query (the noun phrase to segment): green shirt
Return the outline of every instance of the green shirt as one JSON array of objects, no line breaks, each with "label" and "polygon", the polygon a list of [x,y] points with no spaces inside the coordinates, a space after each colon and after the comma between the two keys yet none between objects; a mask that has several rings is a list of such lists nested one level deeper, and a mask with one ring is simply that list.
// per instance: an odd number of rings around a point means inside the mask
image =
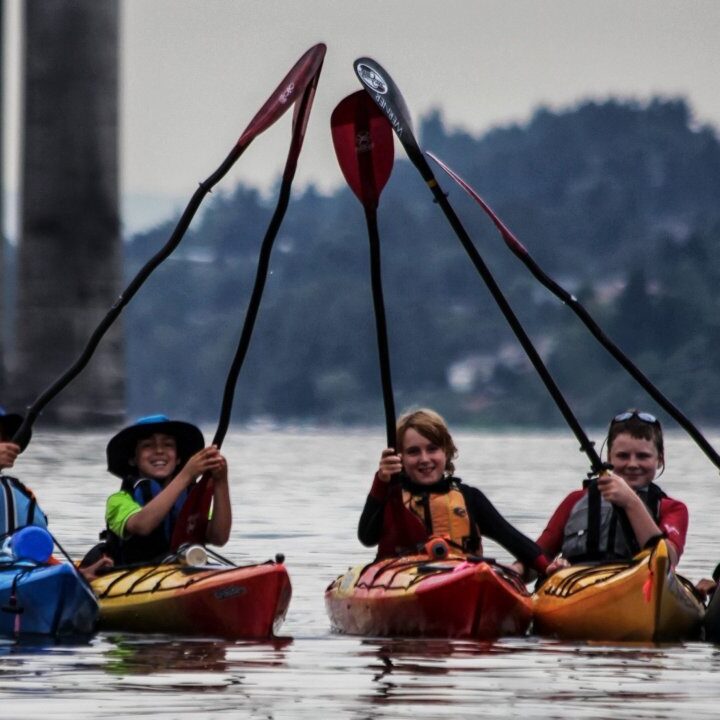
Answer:
[{"label": "green shirt", "polygon": [[142,506],[134,500],[128,492],[121,490],[108,497],[106,504],[106,512],[105,517],[108,528],[114,533],[121,538],[125,538],[125,527],[129,518],[141,510]]}]

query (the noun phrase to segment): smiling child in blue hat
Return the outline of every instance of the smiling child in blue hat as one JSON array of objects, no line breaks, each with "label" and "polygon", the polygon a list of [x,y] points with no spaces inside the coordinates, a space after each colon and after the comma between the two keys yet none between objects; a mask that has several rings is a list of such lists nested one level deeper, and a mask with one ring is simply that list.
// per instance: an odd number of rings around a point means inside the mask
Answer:
[{"label": "smiling child in blue hat", "polygon": [[156,560],[170,553],[175,525],[188,498],[190,488],[199,476],[208,473],[212,481],[212,512],[204,534],[204,543],[222,546],[228,541],[232,520],[226,459],[214,445],[206,447],[202,433],[197,427],[187,422],[171,420],[162,414],[143,418],[122,430],[111,439],[107,447],[108,470],[122,480],[121,489],[108,498],[106,506],[108,537],[107,549],[117,562],[124,564]]}]

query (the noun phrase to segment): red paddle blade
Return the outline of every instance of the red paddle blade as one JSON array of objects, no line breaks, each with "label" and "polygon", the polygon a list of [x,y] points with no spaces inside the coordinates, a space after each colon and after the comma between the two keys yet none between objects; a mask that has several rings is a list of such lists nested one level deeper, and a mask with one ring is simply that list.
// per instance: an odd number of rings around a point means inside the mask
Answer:
[{"label": "red paddle blade", "polygon": [[213,495],[213,483],[209,475],[203,475],[200,480],[193,485],[177,519],[171,540],[171,550],[175,551],[182,545],[186,543],[199,544],[204,544],[208,522],[208,518]]},{"label": "red paddle blade", "polygon": [[509,246],[516,252],[524,255],[528,254],[526,249],[522,244],[504,224],[495,213],[493,210],[473,188],[458,174],[432,152],[428,151],[426,154],[436,163],[463,189],[480,205],[496,226]]},{"label": "red paddle blade", "polygon": [[251,140],[270,126],[292,106],[298,98],[302,96],[309,83],[317,77],[323,62],[326,51],[326,44],[320,43],[311,48],[299,59],[251,121],[239,139],[236,147],[245,147]]},{"label": "red paddle blade", "polygon": [[364,206],[373,208],[377,207],[380,194],[390,176],[394,160],[393,132],[388,120],[363,89],[341,100],[331,115],[331,129],[334,148],[341,169],[347,183]]}]

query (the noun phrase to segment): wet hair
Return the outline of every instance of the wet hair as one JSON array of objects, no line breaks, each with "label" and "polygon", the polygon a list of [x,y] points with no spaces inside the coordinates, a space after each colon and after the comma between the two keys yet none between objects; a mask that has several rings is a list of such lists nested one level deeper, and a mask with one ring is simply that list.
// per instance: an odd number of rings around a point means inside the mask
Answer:
[{"label": "wet hair", "polygon": [[[631,409],[612,420],[609,425],[607,439],[607,452],[609,457],[614,440],[621,434],[629,434],[632,438],[648,440],[653,443],[657,451],[661,469],[665,468],[663,434],[662,427],[659,420],[648,414]],[[626,414],[630,413],[629,417],[619,420],[615,419]],[[652,417],[652,420],[646,419]]]},{"label": "wet hair", "polygon": [[444,451],[446,455],[445,473],[451,476],[455,470],[453,459],[458,456],[458,452],[445,421],[439,414],[432,410],[425,408],[402,414],[396,425],[396,434],[397,450],[402,453],[404,436],[408,429],[413,429],[427,439],[434,443]]}]

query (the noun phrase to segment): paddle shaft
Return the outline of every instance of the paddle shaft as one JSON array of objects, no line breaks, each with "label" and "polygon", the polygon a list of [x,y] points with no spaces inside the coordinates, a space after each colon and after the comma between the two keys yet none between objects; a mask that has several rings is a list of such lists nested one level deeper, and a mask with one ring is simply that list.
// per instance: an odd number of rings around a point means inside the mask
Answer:
[{"label": "paddle shaft", "polygon": [[248,350],[266,281],[272,248],[288,206],[294,177],[308,119],[321,67],[321,65],[302,96],[295,118],[290,148],[284,170],[276,207],[261,245],[254,284],[236,352],[230,367],[224,389],[217,429],[212,443],[220,448],[229,427],[237,381]]},{"label": "paddle shaft", "polygon": [[20,444],[27,438],[35,421],[45,406],[76,378],[88,363],[104,335],[150,275],[174,250],[179,244],[204,198],[216,183],[223,178],[240,156],[247,146],[236,145],[223,162],[205,181],[201,182],[191,198],[166,244],[145,264],[121,294],[91,335],[85,347],[75,362],[36,399],[26,412],[22,423],[13,437],[13,442]]},{"label": "paddle shaft", "polygon": [[396,448],[396,423],[386,318],[382,285],[381,256],[377,215],[380,194],[391,174],[394,156],[392,130],[383,114],[364,91],[361,90],[343,99],[334,110],[331,116],[332,137],[337,158],[346,181],[363,205],[369,239],[372,294],[383,398],[386,426],[387,447]]},{"label": "paddle shaft", "polygon": [[524,246],[500,219],[493,210],[471,186],[445,163],[432,153],[428,152],[429,156],[461,187],[480,205],[498,229],[508,247],[523,263],[537,280],[572,310],[600,343],[643,388],[691,437],[716,467],[720,468],[720,457],[700,431],[642,372],[604,332],[581,303],[577,299],[543,271]]},{"label": "paddle shaft", "polygon": [[439,185],[413,134],[406,105],[399,90],[386,71],[377,63],[369,58],[359,58],[354,64],[357,75],[366,90],[387,117],[410,159],[425,181],[473,264],[481,276],[494,299],[564,418],[580,443],[580,448],[589,459],[592,471],[596,474],[602,472],[606,467],[563,396],[476,248]]},{"label": "paddle shaft", "polygon": [[309,85],[315,85],[327,47],[320,42],[305,52],[283,79],[253,118],[227,157],[214,173],[201,183],[193,195],[168,241],[143,267],[121,295],[93,333],[78,359],[47,389],[39,396],[26,413],[23,421],[12,440],[23,446],[29,439],[32,425],[44,407],[81,372],[88,363],[101,339],[126,305],[157,266],[168,257],[180,242],[202,201],[212,187],[224,177],[255,137],[268,128],[292,106],[300,93],[304,96]]},{"label": "paddle shaft", "polygon": [[386,319],[381,276],[381,256],[376,212],[374,208],[365,205],[365,214],[368,232],[370,252],[371,281],[376,331],[386,424],[387,447],[396,448],[396,418],[392,384]]}]

